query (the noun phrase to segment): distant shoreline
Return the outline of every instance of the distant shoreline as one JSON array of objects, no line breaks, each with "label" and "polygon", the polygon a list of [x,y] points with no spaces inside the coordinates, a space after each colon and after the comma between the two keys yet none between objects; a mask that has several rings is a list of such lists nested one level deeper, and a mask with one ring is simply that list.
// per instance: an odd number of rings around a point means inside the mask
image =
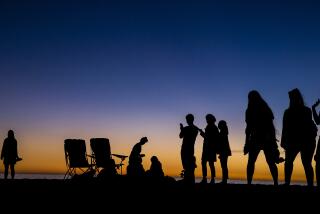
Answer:
[{"label": "distant shoreline", "polygon": [[[42,179],[46,180],[46,179],[50,180],[55,179],[59,180],[63,180],[64,176],[64,174],[56,173],[17,173],[15,179],[19,180],[22,179]],[[253,184],[269,185],[273,185],[273,181],[272,180],[260,179],[253,179]],[[230,184],[246,184],[246,180],[244,179],[231,179],[227,182]],[[292,185],[296,185],[307,186],[306,181],[292,181],[291,183]],[[196,183],[201,183],[199,182],[203,179],[201,177],[196,177]],[[176,181],[181,180],[181,178],[177,176],[173,176],[173,177]],[[283,180],[278,180],[280,185],[285,182]],[[0,180],[3,179],[3,174],[1,171],[0,176]],[[216,181],[218,184],[221,180],[222,179],[218,178],[217,177]]]}]

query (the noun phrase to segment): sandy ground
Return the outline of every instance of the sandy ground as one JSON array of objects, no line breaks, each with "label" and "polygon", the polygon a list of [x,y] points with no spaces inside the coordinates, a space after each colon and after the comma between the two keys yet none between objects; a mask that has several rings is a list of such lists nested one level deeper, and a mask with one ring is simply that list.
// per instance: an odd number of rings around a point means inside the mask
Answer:
[{"label": "sandy ground", "polygon": [[318,188],[309,188],[305,186],[280,186],[276,187],[269,185],[257,185],[231,184],[225,185],[217,184],[213,185],[207,184],[185,185],[180,182],[176,182],[172,180],[157,181],[143,180],[134,180],[123,177],[111,180],[99,180],[95,179],[81,180],[57,180],[35,179],[7,180],[0,180],[0,199],[1,207],[12,207],[13,210],[38,213],[57,212],[65,213],[70,212],[92,213],[96,212],[107,213],[111,210],[121,213],[129,212],[134,213],[141,213],[185,212],[189,213],[200,212],[213,213],[218,212],[238,212],[255,213],[259,212],[268,213],[291,212],[299,210],[308,213],[317,213],[320,209],[320,192]]}]

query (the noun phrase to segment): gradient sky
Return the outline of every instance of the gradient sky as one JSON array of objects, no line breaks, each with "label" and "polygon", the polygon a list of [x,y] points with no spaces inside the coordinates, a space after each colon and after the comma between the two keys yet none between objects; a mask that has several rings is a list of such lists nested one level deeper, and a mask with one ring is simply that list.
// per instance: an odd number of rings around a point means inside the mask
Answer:
[{"label": "gradient sky", "polygon": [[[19,153],[25,160],[18,163],[17,168],[21,172],[66,172],[62,140],[69,138],[82,138],[89,142],[90,137],[109,137],[113,153],[129,154],[132,147],[142,136],[148,136],[150,142],[143,147],[145,168],[149,167],[149,158],[156,154],[162,162],[166,174],[178,175],[181,169],[180,156],[179,122],[185,123],[184,118],[187,113],[194,113],[196,125],[203,128],[205,124],[205,115],[212,112],[218,120],[223,119],[227,121],[230,129],[230,144],[233,151],[242,151],[245,125],[244,118],[248,92],[253,89],[259,90],[274,112],[276,129],[280,140],[283,111],[288,107],[288,91],[296,87],[302,91],[306,104],[310,106],[320,95],[320,12],[320,4],[315,1],[123,1],[46,1],[7,1],[0,2],[0,99],[0,137],[4,139],[9,128],[15,130],[19,146]],[[231,177],[244,179],[247,157],[235,152],[229,163]],[[262,152],[257,164],[256,178],[271,179]],[[197,173],[201,175],[200,160],[203,140],[199,137],[196,145]],[[299,158],[294,173],[295,179],[305,179]],[[279,168],[283,178],[283,163]],[[217,169],[220,176],[220,164]]]}]

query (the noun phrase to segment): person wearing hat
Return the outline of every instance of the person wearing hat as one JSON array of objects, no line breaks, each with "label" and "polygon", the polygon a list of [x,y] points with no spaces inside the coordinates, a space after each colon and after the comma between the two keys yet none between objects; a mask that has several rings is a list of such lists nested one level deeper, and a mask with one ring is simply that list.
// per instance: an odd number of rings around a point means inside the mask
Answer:
[{"label": "person wearing hat", "polygon": [[130,176],[141,176],[145,175],[145,169],[143,168],[142,161],[142,157],[146,156],[143,154],[141,154],[142,148],[143,145],[148,142],[148,138],[146,137],[142,137],[138,143],[133,146],[135,147],[133,147],[129,157],[129,163],[127,169],[127,175]]}]

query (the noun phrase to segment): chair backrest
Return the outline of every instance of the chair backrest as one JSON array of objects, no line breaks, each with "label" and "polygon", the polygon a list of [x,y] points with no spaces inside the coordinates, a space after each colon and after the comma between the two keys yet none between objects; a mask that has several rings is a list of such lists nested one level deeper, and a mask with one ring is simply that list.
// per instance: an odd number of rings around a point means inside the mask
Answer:
[{"label": "chair backrest", "polygon": [[111,157],[111,152],[109,139],[105,138],[91,138],[90,140],[90,144],[95,160],[96,167],[106,167],[110,165]]},{"label": "chair backrest", "polygon": [[66,158],[67,165],[72,168],[75,167],[88,167],[89,164],[87,158],[86,147],[85,140],[79,139],[66,139],[64,142],[64,146]]}]

